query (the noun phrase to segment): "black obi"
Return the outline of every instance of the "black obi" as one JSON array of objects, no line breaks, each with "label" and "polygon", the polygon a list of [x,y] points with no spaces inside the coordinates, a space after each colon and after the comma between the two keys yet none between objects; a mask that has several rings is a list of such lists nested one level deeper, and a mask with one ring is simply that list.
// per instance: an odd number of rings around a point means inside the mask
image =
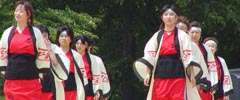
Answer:
[{"label": "black obi", "polygon": [[43,74],[43,79],[41,80],[42,88],[42,92],[53,92],[55,90],[55,86],[54,77],[50,69],[48,69],[48,71],[44,73]]},{"label": "black obi", "polygon": [[68,91],[77,90],[76,87],[76,82],[75,78],[74,73],[70,73],[68,76],[68,79],[64,81],[64,87],[65,91]]},{"label": "black obi", "polygon": [[214,96],[216,99],[219,98],[223,98],[224,96],[223,83],[224,82],[219,81],[217,85],[218,87],[218,89],[214,95]]},{"label": "black obi", "polygon": [[93,90],[93,86],[92,81],[91,79],[88,79],[88,83],[84,88],[86,97],[87,96],[94,96]]},{"label": "black obi", "polygon": [[155,78],[184,78],[185,76],[184,67],[182,61],[178,55],[176,54],[172,54],[170,55],[160,55],[158,59],[155,73]]},{"label": "black obi", "polygon": [[8,59],[8,64],[6,68],[6,70],[5,79],[12,80],[28,80],[35,79],[39,78],[39,70],[37,69],[35,59],[36,61],[36,56],[29,54],[10,54],[9,52]]}]

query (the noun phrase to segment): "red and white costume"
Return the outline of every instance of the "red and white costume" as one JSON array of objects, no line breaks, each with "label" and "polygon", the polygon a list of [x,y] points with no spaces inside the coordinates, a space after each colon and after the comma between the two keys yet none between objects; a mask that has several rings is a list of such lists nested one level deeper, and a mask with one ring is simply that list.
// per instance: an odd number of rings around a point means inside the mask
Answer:
[{"label": "red and white costume", "polygon": [[[155,33],[147,43],[145,47],[144,53],[144,57],[150,60],[149,64],[153,65],[152,77],[148,94],[147,100],[157,100],[161,99],[168,98],[179,100],[200,100],[200,96],[198,94],[197,88],[191,86],[190,79],[185,74],[185,70],[188,70],[189,66],[191,66],[191,65],[193,61],[192,54],[191,41],[190,37],[184,32],[180,30],[176,29],[174,29],[176,30],[170,34],[174,35],[174,36],[166,36],[169,35],[165,32],[163,32],[162,38],[160,42],[158,44],[158,35],[161,30]],[[174,60],[178,62],[178,64],[182,64],[181,67],[177,67],[181,69],[181,76],[172,73],[168,74],[172,77],[164,76],[164,74],[160,75],[160,79],[159,76],[155,73],[158,73],[158,68],[155,68],[159,65],[158,64],[161,59],[165,59],[166,56],[167,60],[169,57]],[[179,47],[174,46],[173,41],[178,43]],[[168,82],[167,83],[172,86],[165,86],[164,82]],[[177,32],[176,38],[172,39],[174,37],[176,32]],[[179,41],[173,40],[177,38],[177,39]],[[163,90],[159,89],[163,87]],[[178,52],[178,48],[179,50],[179,55]],[[176,65],[172,65],[170,66],[174,66]],[[174,67],[172,67],[175,71]],[[154,75],[156,74],[157,76]]]},{"label": "red and white costume", "polygon": [[[85,87],[92,90],[86,90],[89,92],[87,96],[90,98],[86,100],[90,100],[93,99],[94,95],[98,92],[102,93],[104,99],[105,98],[107,97],[109,92],[110,92],[110,85],[107,73],[104,65],[101,58],[97,56],[91,54],[87,54],[86,56],[86,54],[82,56],[83,58],[83,59],[85,66],[86,70],[88,70],[87,72],[87,76],[90,83],[87,84],[92,85],[92,86]],[[89,60],[91,61],[88,61]],[[89,68],[86,68],[87,67]]]},{"label": "red and white costume", "polygon": [[45,68],[49,68],[50,64],[49,60],[48,51],[43,39],[41,32],[36,28],[31,26],[27,26],[22,32],[23,33],[19,33],[15,28],[11,27],[4,31],[2,38],[0,42],[0,66],[6,68],[5,76],[4,91],[5,100],[41,100],[41,86],[39,78],[39,74],[38,70],[42,70]]},{"label": "red and white costume", "polygon": [[218,78],[217,73],[217,69],[213,54],[209,47],[204,44],[200,43],[199,42],[198,46],[200,50],[205,62],[208,69],[208,71],[210,79],[211,85],[211,89],[209,91],[205,92],[200,89],[199,92],[200,95],[202,99],[207,100],[211,100],[213,97],[210,92],[217,89]]},{"label": "red and white costume", "polygon": [[65,54],[62,50],[61,48],[54,44],[51,44],[51,47],[54,52],[55,55],[59,63],[58,66],[53,66],[55,65],[51,63],[51,68],[48,72],[44,73],[41,81],[42,83],[43,88],[42,89],[42,100],[65,100],[64,97],[64,95],[60,95],[60,94],[64,94],[64,90],[59,90],[56,84],[58,84],[62,82],[62,81],[67,79],[68,78],[68,74],[70,65],[70,61],[69,60]]},{"label": "red and white costume", "polygon": [[[86,73],[86,69],[85,71],[84,64],[82,58],[80,54],[74,50],[72,50],[72,49],[67,52],[66,51],[66,55],[70,61],[70,65],[69,70],[68,79],[61,83],[56,86],[57,87],[56,89],[64,90],[65,92],[65,94],[58,94],[61,95],[65,95],[65,100],[74,100],[72,99],[81,100],[85,100],[84,84],[85,86],[88,83]],[[82,79],[81,77],[82,74]],[[77,68],[79,69],[76,69]]]},{"label": "red and white costume", "polygon": [[218,78],[219,82],[218,85],[218,89],[215,95],[214,95],[216,100],[224,100],[224,96],[225,97],[229,99],[229,95],[233,93],[233,87],[231,77],[227,66],[225,61],[222,57],[216,56],[215,55],[215,59],[217,66],[218,74]]}]

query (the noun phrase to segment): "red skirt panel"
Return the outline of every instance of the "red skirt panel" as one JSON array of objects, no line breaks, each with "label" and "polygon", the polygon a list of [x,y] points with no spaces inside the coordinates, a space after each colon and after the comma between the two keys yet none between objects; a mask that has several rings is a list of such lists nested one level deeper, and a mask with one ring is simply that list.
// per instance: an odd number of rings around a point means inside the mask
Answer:
[{"label": "red skirt panel", "polygon": [[204,91],[200,89],[201,90],[198,90],[200,96],[202,100],[212,100],[212,97],[210,92],[208,91],[209,92],[204,92]]},{"label": "red skirt panel", "polygon": [[75,90],[71,90],[73,91],[65,91],[65,100],[76,100],[77,95],[77,91]]},{"label": "red skirt panel", "polygon": [[53,93],[51,92],[42,92],[42,100],[53,100]]},{"label": "red skirt panel", "polygon": [[154,81],[152,93],[152,100],[184,100],[185,84],[185,78],[170,78],[166,79],[160,78],[155,78]]},{"label": "red skirt panel", "polygon": [[40,83],[39,79],[35,79],[31,80],[5,80],[4,87],[4,96],[5,100],[41,100],[41,89],[42,87]]},{"label": "red skirt panel", "polygon": [[94,100],[94,97],[92,96],[88,96],[87,95],[86,100]]}]

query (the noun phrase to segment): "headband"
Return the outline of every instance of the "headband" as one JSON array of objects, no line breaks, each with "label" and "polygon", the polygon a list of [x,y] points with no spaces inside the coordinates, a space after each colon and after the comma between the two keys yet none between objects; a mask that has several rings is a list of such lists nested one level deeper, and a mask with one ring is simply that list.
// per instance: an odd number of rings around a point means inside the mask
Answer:
[{"label": "headband", "polygon": [[187,27],[187,25],[186,24],[182,22],[179,22],[175,25],[178,26],[182,26]]},{"label": "headband", "polygon": [[217,43],[215,41],[211,40],[208,40],[204,43],[207,44],[214,44],[217,48]]},{"label": "headband", "polygon": [[202,31],[200,27],[196,27],[195,26],[191,27],[191,29],[189,31],[189,32],[194,31],[202,32]]}]

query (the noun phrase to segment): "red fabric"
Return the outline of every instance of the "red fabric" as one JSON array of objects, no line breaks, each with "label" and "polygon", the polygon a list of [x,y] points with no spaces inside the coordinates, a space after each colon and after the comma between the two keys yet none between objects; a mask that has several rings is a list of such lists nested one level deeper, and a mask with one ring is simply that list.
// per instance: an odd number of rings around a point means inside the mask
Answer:
[{"label": "red fabric", "polygon": [[14,34],[10,43],[9,50],[10,53],[23,53],[30,54],[34,55],[34,44],[32,38],[30,34],[29,27],[25,27],[21,34],[16,30],[18,29],[16,29]]},{"label": "red fabric", "polygon": [[42,100],[53,100],[53,93],[51,92],[42,92]]},{"label": "red fabric", "polygon": [[219,63],[216,57],[218,56],[215,56],[214,58],[216,63],[218,76],[218,80],[222,81],[221,80],[221,70],[220,61]]},{"label": "red fabric", "polygon": [[32,80],[5,80],[4,87],[4,96],[5,100],[41,100],[41,89],[42,87],[40,83],[39,79],[36,79]]},{"label": "red fabric", "polygon": [[222,98],[217,98],[219,99],[215,99],[218,100],[225,100]]},{"label": "red fabric", "polygon": [[94,100],[94,96],[86,96],[86,100]]},{"label": "red fabric", "polygon": [[70,61],[70,70],[69,68],[70,73],[74,73],[74,61],[72,56],[70,52],[70,49],[67,53],[66,51],[66,55]]},{"label": "red fabric", "polygon": [[86,55],[83,55],[82,57],[84,64],[87,76],[88,79],[92,79],[92,76],[90,67],[88,62],[87,59]]},{"label": "red fabric", "polygon": [[176,54],[177,52],[174,45],[174,33],[175,33],[173,30],[169,36],[168,34],[165,30],[163,33],[163,35],[164,35],[162,39],[162,45],[161,43],[160,53],[158,54],[163,55],[172,54]]},{"label": "red fabric", "polygon": [[202,100],[212,100],[212,97],[210,92],[205,92],[200,89],[201,90],[198,90],[200,96]]},{"label": "red fabric", "polygon": [[65,100],[76,100],[77,95],[77,91],[75,90],[71,91],[65,91]]},{"label": "red fabric", "polygon": [[152,93],[152,100],[184,100],[185,83],[185,78],[173,78],[169,79],[155,78],[154,81]]}]

